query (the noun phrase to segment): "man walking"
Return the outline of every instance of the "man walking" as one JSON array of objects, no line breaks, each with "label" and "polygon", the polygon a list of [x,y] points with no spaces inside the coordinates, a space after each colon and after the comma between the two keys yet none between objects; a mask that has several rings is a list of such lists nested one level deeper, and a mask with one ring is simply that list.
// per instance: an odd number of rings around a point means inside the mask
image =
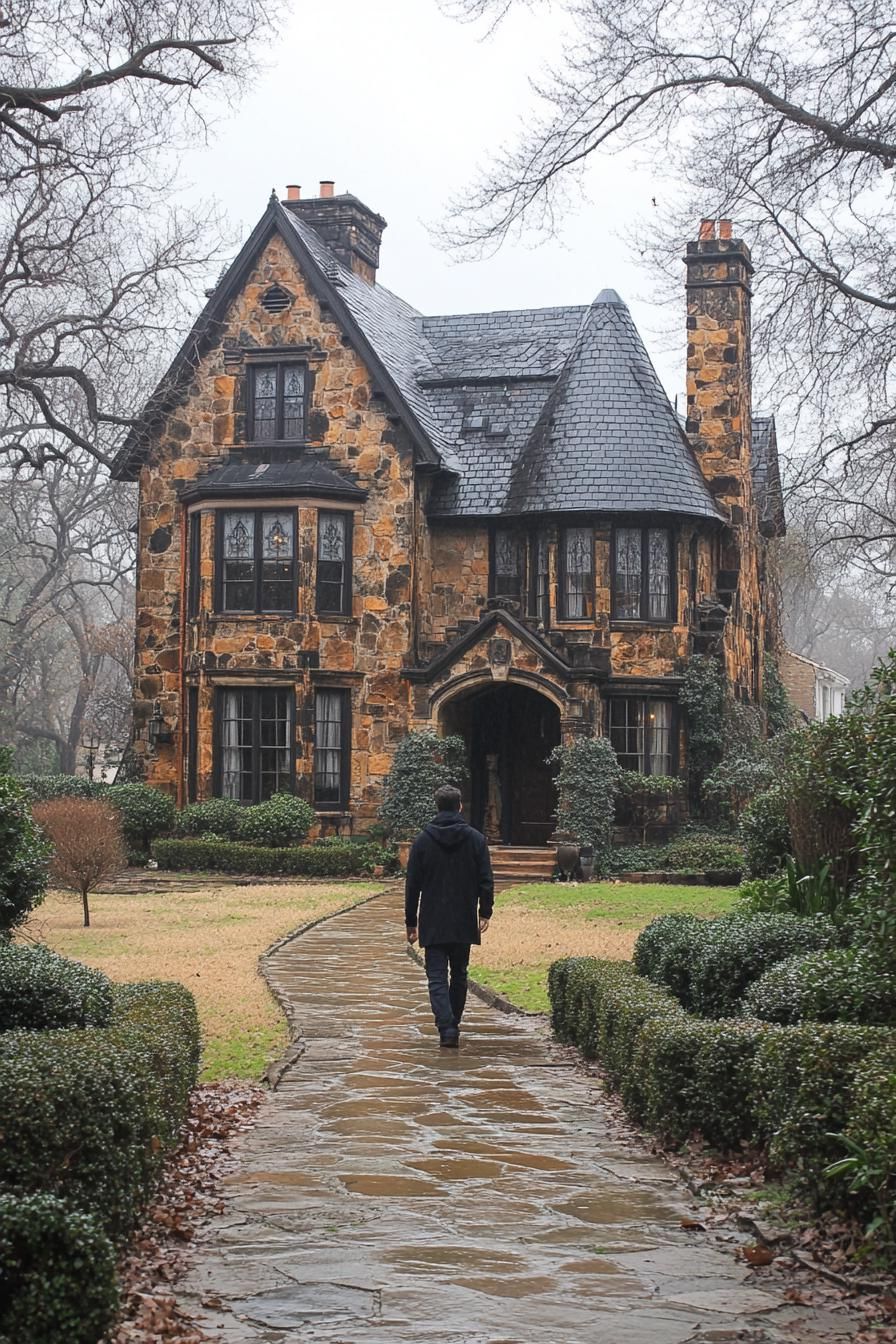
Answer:
[{"label": "man walking", "polygon": [[410,851],[405,890],[405,920],[408,943],[418,942],[425,951],[425,963],[431,1004],[443,1048],[457,1048],[459,1039],[459,1028],[466,1000],[468,967],[471,945],[480,943],[493,912],[494,884],[488,847],[485,837],[466,823],[461,815],[461,795],[459,789],[445,784],[435,793],[436,816],[417,837]]}]

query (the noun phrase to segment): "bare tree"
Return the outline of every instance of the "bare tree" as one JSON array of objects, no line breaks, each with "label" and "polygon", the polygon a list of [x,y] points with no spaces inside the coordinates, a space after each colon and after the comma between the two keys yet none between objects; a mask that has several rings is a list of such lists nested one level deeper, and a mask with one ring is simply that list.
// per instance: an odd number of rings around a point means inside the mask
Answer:
[{"label": "bare tree", "polygon": [[51,878],[62,887],[74,891],[81,896],[84,928],[90,926],[89,894],[118,875],[126,865],[126,853],[119,814],[114,806],[106,801],[95,799],[62,798],[36,804],[33,810],[35,820],[52,844]]},{"label": "bare tree", "polygon": [[[173,207],[170,163],[185,138],[203,132],[212,97],[238,86],[250,68],[252,42],[265,32],[271,6],[264,0],[127,0],[115,5],[86,6],[75,0],[27,0],[0,11],[0,457],[37,466],[76,450],[105,459],[150,384],[156,360],[147,356],[169,333],[209,265],[208,220]],[[124,399],[115,378],[107,382],[108,365],[124,361],[147,376],[126,379]]]},{"label": "bare tree", "polygon": [[[806,449],[792,482],[825,504],[852,538],[861,564],[896,577],[896,494],[891,477],[896,435],[896,283],[896,19],[891,0],[834,0],[822,8],[808,0],[733,0],[695,5],[683,0],[567,0],[556,7],[568,15],[573,35],[561,66],[544,74],[536,87],[537,109],[520,141],[495,154],[476,189],[455,210],[447,234],[452,244],[482,249],[524,226],[553,230],[559,207],[600,155],[627,149],[662,182],[649,226],[638,239],[644,257],[680,282],[680,251],[699,217],[731,216],[756,253],[758,386],[774,390],[775,406]],[[445,8],[468,17],[498,19],[520,0],[445,0]]]}]

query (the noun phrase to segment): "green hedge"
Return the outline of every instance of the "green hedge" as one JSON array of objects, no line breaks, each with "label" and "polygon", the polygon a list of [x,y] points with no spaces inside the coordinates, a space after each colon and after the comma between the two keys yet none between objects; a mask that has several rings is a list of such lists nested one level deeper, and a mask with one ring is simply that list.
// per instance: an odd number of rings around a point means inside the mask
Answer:
[{"label": "green hedge", "polygon": [[0,1032],[16,1028],[38,1029],[105,1026],[109,1020],[113,1005],[112,983],[102,972],[54,953],[47,947],[0,943]]},{"label": "green hedge", "polygon": [[[682,1142],[696,1133],[718,1148],[733,1149],[745,1142],[763,1145],[771,1170],[793,1176],[823,1205],[869,1220],[874,1228],[896,1225],[896,1148],[891,1111],[896,1098],[896,1029],[840,1024],[787,1027],[755,1020],[708,1021],[688,1014],[666,990],[637,975],[632,964],[575,958],[552,964],[548,982],[554,1028],[560,1039],[577,1046],[589,1058],[598,1058],[632,1116],[671,1141]],[[827,1168],[857,1149],[862,1160],[829,1173]],[[890,1222],[881,1217],[881,1206],[889,1210]]]},{"label": "green hedge", "polygon": [[743,1000],[743,1014],[765,1020],[789,1024],[813,1021],[887,1026],[896,1024],[896,974],[887,963],[882,964],[866,946],[828,949],[789,958],[772,967],[750,986]]},{"label": "green hedge", "polygon": [[108,1027],[38,1031],[15,1030],[0,1033],[0,1192],[10,1194],[46,1193],[63,1198],[84,1212],[97,1215],[105,1232],[117,1241],[129,1232],[151,1190],[167,1151],[175,1145],[197,1074],[200,1045],[199,1025],[193,998],[182,985],[149,983],[114,987],[112,1013]]},{"label": "green hedge", "polygon": [[194,839],[157,840],[153,846],[153,854],[161,868],[166,870],[211,871],[258,876],[298,876],[335,877],[371,874],[374,868],[381,865],[390,870],[397,866],[396,850],[377,844],[348,841],[306,845],[289,848],[270,848],[206,838]]},{"label": "green hedge", "polygon": [[5,1344],[92,1344],[105,1336],[117,1314],[119,1298],[114,1248],[97,1217],[87,1214],[54,1196],[45,1194],[18,1195],[0,1194],[0,1343]]}]

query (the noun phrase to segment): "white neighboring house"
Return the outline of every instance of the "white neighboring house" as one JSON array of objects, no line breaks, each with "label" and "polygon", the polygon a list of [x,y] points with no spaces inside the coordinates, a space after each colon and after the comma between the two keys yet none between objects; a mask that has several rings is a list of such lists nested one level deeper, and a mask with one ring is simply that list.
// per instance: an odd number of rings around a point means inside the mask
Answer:
[{"label": "white neighboring house", "polygon": [[780,659],[780,670],[783,682],[795,707],[806,720],[820,722],[842,713],[850,683],[848,677],[833,669],[786,649]]}]

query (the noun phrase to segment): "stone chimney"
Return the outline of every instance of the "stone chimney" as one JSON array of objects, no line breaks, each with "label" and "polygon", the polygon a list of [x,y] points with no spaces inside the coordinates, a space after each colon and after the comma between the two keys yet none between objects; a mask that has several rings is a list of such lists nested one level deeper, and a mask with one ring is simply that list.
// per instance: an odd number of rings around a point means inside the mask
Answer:
[{"label": "stone chimney", "polygon": [[736,527],[742,522],[751,502],[751,430],[750,281],[753,271],[747,244],[732,237],[731,220],[702,220],[697,241],[688,242],[686,252],[687,336],[687,414],[686,429],[709,487]]},{"label": "stone chimney", "polygon": [[375,282],[379,258],[380,242],[387,222],[351,194],[336,194],[333,181],[325,180],[320,183],[319,196],[300,200],[298,188],[287,188],[287,199],[282,202],[285,208],[294,212],[316,231],[341,262],[355,274],[371,284]]}]

